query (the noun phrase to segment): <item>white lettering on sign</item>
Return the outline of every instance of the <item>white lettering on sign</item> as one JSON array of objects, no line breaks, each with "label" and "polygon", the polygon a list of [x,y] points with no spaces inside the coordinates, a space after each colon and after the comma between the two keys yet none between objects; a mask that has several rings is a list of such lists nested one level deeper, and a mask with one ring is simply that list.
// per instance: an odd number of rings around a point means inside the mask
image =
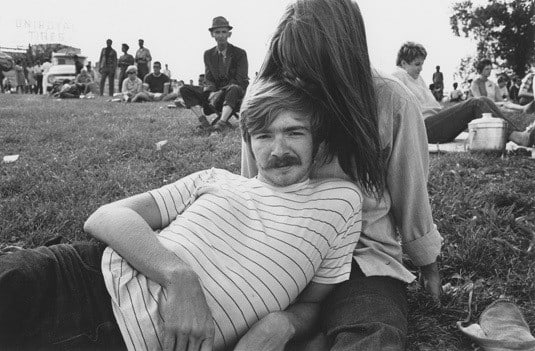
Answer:
[{"label": "white lettering on sign", "polygon": [[19,18],[15,20],[15,26],[17,30],[26,34],[28,38],[26,38],[29,43],[62,43],[66,41],[68,33],[72,32],[73,27],[69,22],[62,20],[52,21],[54,20],[39,20]]}]

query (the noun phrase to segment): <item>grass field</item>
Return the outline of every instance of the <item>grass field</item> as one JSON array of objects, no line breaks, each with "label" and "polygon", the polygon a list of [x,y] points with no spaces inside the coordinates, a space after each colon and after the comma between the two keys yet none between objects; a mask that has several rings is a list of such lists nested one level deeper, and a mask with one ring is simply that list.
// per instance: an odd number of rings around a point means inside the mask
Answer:
[{"label": "grass field", "polygon": [[[111,103],[102,98],[93,100],[55,100],[44,96],[0,94],[0,157],[17,153],[21,157],[14,163],[0,163],[0,247],[11,245],[34,247],[61,234],[66,241],[89,240],[82,230],[83,221],[100,205],[171,182],[189,173],[211,167],[220,167],[238,173],[240,165],[240,137],[237,128],[216,136],[196,130],[196,120],[188,111],[166,108],[164,103],[127,104]],[[417,283],[410,285],[409,298],[411,312],[408,350],[474,350],[474,345],[457,330],[455,323],[467,317],[469,290],[472,294],[472,322],[488,304],[500,297],[509,298],[521,308],[531,328],[535,332],[535,190],[535,160],[525,155],[503,157],[479,154],[440,154],[431,156],[429,191],[436,223],[445,240],[440,261],[443,283],[452,287],[444,294],[441,307],[432,304]],[[155,143],[168,139],[167,144],[158,152]],[[523,216],[528,219],[523,222],[516,219]],[[524,116],[513,116],[520,121]]]}]

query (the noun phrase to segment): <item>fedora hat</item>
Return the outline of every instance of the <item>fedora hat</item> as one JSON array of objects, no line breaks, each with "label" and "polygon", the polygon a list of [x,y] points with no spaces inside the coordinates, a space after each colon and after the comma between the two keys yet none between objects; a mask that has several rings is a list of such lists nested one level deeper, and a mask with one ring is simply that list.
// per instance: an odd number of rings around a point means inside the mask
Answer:
[{"label": "fedora hat", "polygon": [[213,17],[212,27],[211,27],[208,29],[210,32],[217,28],[221,28],[225,27],[229,29],[230,31],[234,27],[230,26],[230,25],[226,18],[225,18],[222,16],[218,16],[214,18]]}]

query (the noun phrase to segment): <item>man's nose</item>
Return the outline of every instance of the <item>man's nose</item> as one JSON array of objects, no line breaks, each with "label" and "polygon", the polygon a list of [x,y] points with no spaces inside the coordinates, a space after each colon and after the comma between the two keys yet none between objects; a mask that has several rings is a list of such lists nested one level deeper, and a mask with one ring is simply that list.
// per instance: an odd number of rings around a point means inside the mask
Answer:
[{"label": "man's nose", "polygon": [[284,137],[280,136],[276,136],[273,141],[271,155],[276,156],[282,156],[288,153],[289,153],[286,141]]}]

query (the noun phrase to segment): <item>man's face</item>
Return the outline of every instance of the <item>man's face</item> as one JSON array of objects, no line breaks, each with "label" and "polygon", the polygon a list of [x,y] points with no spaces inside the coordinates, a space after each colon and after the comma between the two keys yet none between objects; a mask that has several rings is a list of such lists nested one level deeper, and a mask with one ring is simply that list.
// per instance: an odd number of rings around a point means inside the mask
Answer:
[{"label": "man's face", "polygon": [[220,28],[216,28],[211,31],[212,36],[215,40],[217,44],[226,44],[232,33],[230,32],[228,28],[224,27]]},{"label": "man's face", "polygon": [[111,47],[112,43],[112,41],[111,40],[107,40],[106,45],[107,43],[107,47]]},{"label": "man's face", "polygon": [[313,162],[313,140],[310,122],[310,118],[306,115],[291,111],[284,111],[264,130],[255,132],[251,136],[251,143],[250,147],[255,158],[258,169],[258,179],[268,184],[275,186],[282,187],[301,182],[308,179]]},{"label": "man's face", "polygon": [[159,64],[155,64],[154,63],[153,68],[155,74],[159,74],[161,70],[161,65]]},{"label": "man's face", "polygon": [[421,57],[415,58],[412,62],[408,63],[404,60],[401,61],[401,66],[413,79],[417,79],[419,75],[422,70],[424,62],[425,62],[425,58]]},{"label": "man's face", "polygon": [[143,40],[139,40],[138,43],[140,48],[142,48],[144,44],[144,41]]}]

